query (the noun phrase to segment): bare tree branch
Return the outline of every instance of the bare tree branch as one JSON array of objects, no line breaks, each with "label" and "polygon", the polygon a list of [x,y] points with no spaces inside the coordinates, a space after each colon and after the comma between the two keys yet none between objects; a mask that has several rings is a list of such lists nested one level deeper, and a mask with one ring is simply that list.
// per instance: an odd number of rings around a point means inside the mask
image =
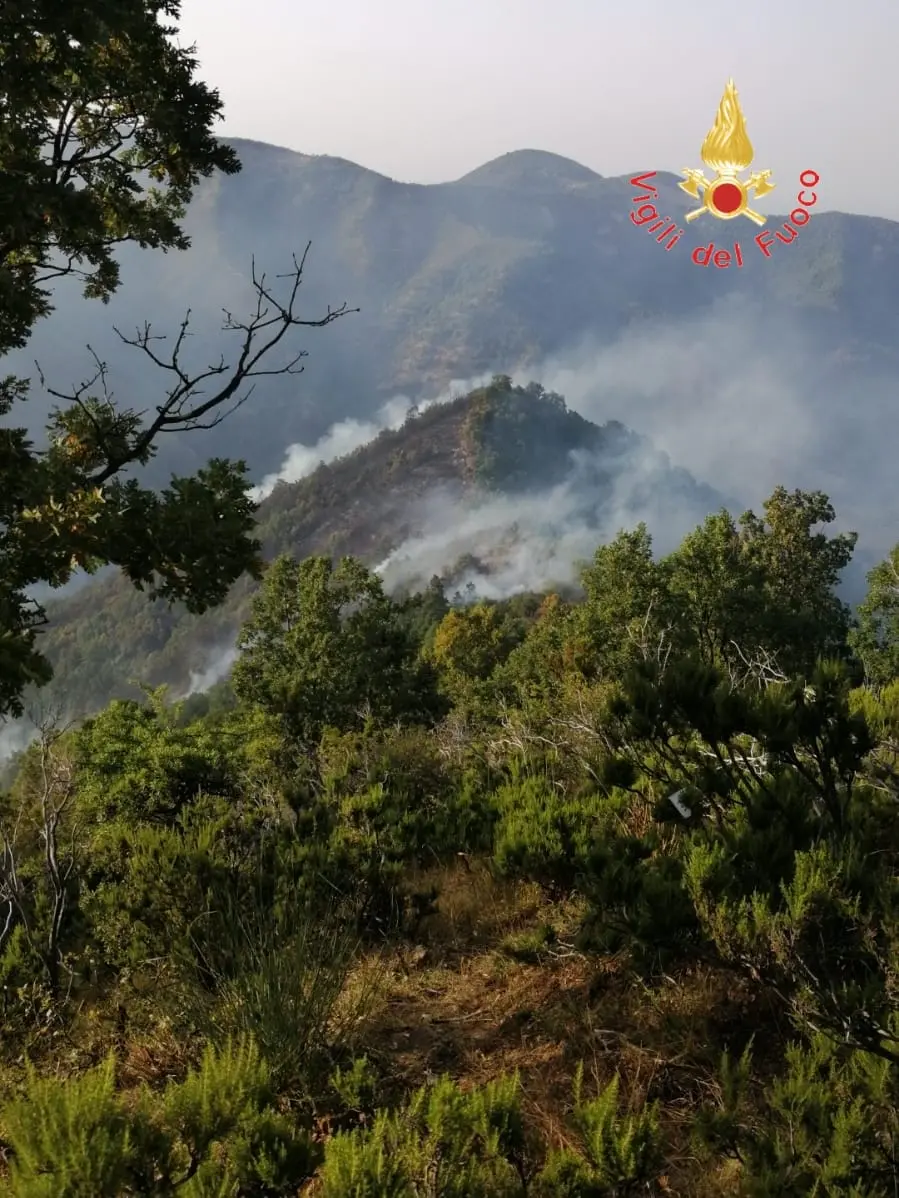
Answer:
[{"label": "bare tree branch", "polygon": [[658,666],[660,678],[664,674],[672,649],[671,635],[674,625],[669,624],[658,630],[657,636],[652,624],[653,608],[655,604],[654,596],[649,602],[646,612],[638,627],[634,621],[626,627],[627,638],[637,649],[644,662],[654,661]]},{"label": "bare tree branch", "polygon": [[[70,895],[70,881],[77,862],[76,842],[77,828],[73,825],[66,850],[60,849],[60,837],[65,815],[75,794],[74,762],[59,752],[59,742],[71,725],[60,726],[57,714],[32,719],[38,732],[36,793],[22,794],[10,827],[7,823],[0,826],[0,952],[17,926],[21,926],[29,943],[44,963],[52,995],[58,994],[62,964],[61,941]],[[19,865],[25,831],[30,829],[42,845],[43,871],[50,911],[48,924],[40,944],[33,918],[33,899],[20,874]]]},{"label": "bare tree branch", "polygon": [[744,668],[740,669],[732,659],[728,659],[727,666],[732,688],[740,689],[753,682],[762,690],[775,683],[785,683],[789,681],[788,675],[781,670],[774,653],[757,646],[751,654],[747,653],[735,640],[729,642]]},{"label": "bare tree branch", "polygon": [[[307,350],[298,350],[285,364],[268,368],[264,363],[291,328],[322,328],[343,316],[360,311],[344,304],[315,319],[302,319],[295,311],[310,245],[309,241],[300,259],[293,255],[293,270],[277,277],[290,280],[289,295],[283,302],[276,297],[264,274],[257,275],[255,259],[252,264],[252,284],[256,294],[255,310],[242,322],[224,309],[223,331],[239,334],[239,349],[231,365],[224,357],[195,374],[184,363],[185,344],[190,334],[190,310],[185,314],[168,355],[157,349],[157,343],[167,342],[167,336],[153,333],[149,322],[129,337],[116,328],[116,333],[123,343],[138,349],[171,378],[164,401],[156,407],[155,416],[123,450],[108,454],[107,460],[86,481],[86,485],[97,488],[131,462],[144,460],[160,433],[215,428],[246,401],[254,391],[255,382],[241,391],[249,381],[263,377],[302,373]],[[104,402],[112,404],[113,398],[108,386],[108,367],[88,345],[96,367],[95,374],[67,393],[49,387],[37,362],[39,377],[48,394],[87,413],[104,449],[100,430],[85,404],[99,384]],[[213,380],[211,392],[205,387]]]},{"label": "bare tree branch", "polygon": [[59,834],[61,820],[75,793],[73,761],[59,757],[55,747],[63,732],[47,722],[40,729],[40,836],[43,841],[46,878],[50,889],[51,909],[50,923],[47,930],[45,956],[52,992],[57,992],[59,981],[61,931],[69,897],[69,882],[75,863],[74,843],[75,835],[73,831],[71,851],[61,859],[59,849]]}]

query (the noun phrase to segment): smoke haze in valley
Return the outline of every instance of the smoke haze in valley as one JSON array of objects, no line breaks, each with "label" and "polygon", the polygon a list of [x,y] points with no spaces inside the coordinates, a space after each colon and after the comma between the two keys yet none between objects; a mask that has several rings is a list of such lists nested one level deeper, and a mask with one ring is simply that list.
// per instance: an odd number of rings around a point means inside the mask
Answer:
[{"label": "smoke haze in valley", "polygon": [[854,367],[850,380],[833,380],[820,349],[800,326],[780,319],[776,323],[738,300],[684,321],[640,324],[606,346],[588,339],[525,373],[509,370],[520,383],[531,377],[564,396],[570,408],[597,424],[616,419],[649,439],[652,448],[630,462],[597,522],[589,508],[584,462],[573,461],[570,479],[547,493],[491,500],[463,510],[451,495],[437,493],[415,514],[421,532],[396,549],[379,567],[388,585],[420,585],[468,553],[488,556],[516,531],[499,567],[487,577],[467,576],[481,596],[494,598],[575,578],[576,565],[617,532],[645,520],[658,553],[669,552],[706,514],[679,495],[654,490],[648,481],[659,478],[659,452],[726,497],[734,516],[751,507],[758,512],[776,486],[825,491],[836,510],[832,531],[857,531],[860,535],[855,561],[845,575],[847,597],[859,599],[867,570],[899,540],[899,499],[891,483],[894,453],[891,439],[883,436],[896,388],[890,373]]},{"label": "smoke haze in valley", "polygon": [[[495,599],[574,581],[579,564],[620,530],[646,521],[658,554],[670,551],[708,513],[680,488],[656,489],[666,459],[725,496],[734,515],[750,506],[757,511],[776,485],[825,491],[837,512],[834,530],[856,529],[861,536],[843,591],[851,601],[862,597],[865,572],[899,540],[899,495],[894,491],[894,445],[883,429],[890,427],[896,387],[888,371],[861,361],[835,373],[820,345],[796,323],[768,321],[762,313],[735,299],[682,322],[643,323],[606,344],[586,338],[536,367],[497,366],[520,384],[533,379],[564,396],[569,407],[599,425],[615,419],[648,439],[646,450],[632,457],[599,508],[593,480],[596,464],[583,452],[573,455],[569,477],[556,487],[523,495],[462,499],[446,487],[437,487],[405,515],[414,533],[377,566],[389,590],[418,589],[435,574],[451,575],[453,588],[472,584],[478,596]],[[488,380],[484,375],[455,382],[439,395],[395,396],[372,417],[337,420],[314,444],[287,446],[280,470],[263,478],[254,493],[261,499],[280,481],[295,482],[374,439],[382,430],[400,428],[414,403],[419,410],[464,394]],[[235,661],[234,646],[223,645],[192,678],[188,693],[207,689],[226,675]],[[24,747],[32,733],[22,722],[0,727],[0,758]]]}]

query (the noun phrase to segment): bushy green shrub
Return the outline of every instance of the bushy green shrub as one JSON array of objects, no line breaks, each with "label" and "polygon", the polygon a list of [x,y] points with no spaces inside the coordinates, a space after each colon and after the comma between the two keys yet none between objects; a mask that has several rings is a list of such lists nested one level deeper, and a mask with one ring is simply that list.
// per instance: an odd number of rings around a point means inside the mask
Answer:
[{"label": "bushy green shrub", "polygon": [[754,1081],[751,1045],[737,1061],[725,1053],[720,1066],[720,1101],[703,1108],[695,1126],[695,1139],[701,1152],[724,1153],[743,1162],[739,1194],[744,1198],[764,1198],[768,1195],[786,1193],[847,1195],[856,1198],[890,1198],[899,1183],[899,1075],[896,1063],[839,1044],[823,1034],[787,1045],[785,1070],[759,1093]]},{"label": "bushy green shrub", "polygon": [[464,1092],[446,1076],[419,1090],[401,1110],[378,1113],[371,1127],[340,1133],[327,1142],[320,1180],[323,1198],[416,1198],[423,1193],[449,1198],[616,1198],[634,1194],[656,1175],[661,1159],[657,1109],[651,1106],[626,1115],[620,1111],[617,1077],[595,1099],[583,1097],[583,1067],[576,1073],[574,1117],[581,1148],[551,1152],[541,1168],[539,1159],[544,1149],[526,1131],[521,1105],[521,1091],[518,1076],[504,1076],[484,1086]]},{"label": "bushy green shrub", "polygon": [[329,1079],[331,1087],[346,1110],[358,1114],[375,1111],[376,1105],[375,1099],[378,1088],[378,1077],[367,1057],[356,1057],[347,1068],[337,1067]]},{"label": "bushy green shrub", "polygon": [[624,1198],[646,1189],[657,1173],[662,1161],[657,1106],[644,1107],[631,1114],[622,1114],[619,1109],[619,1081],[617,1076],[593,1099],[585,1100],[583,1093],[583,1066],[579,1065],[575,1076],[574,1093],[575,1104],[574,1117],[581,1141],[581,1152],[566,1150],[551,1154],[538,1180],[538,1190],[548,1198]]},{"label": "bushy green shrub", "polygon": [[438,1194],[443,1198],[516,1198],[524,1193],[521,1173],[527,1169],[524,1131],[517,1078],[505,1078],[464,1094],[449,1078],[444,1078],[417,1091],[402,1111],[378,1113],[371,1128],[339,1133],[328,1142],[320,1178],[322,1198],[413,1198],[422,1193]]},{"label": "bushy green shrub", "polygon": [[131,1097],[116,1091],[114,1058],[75,1079],[41,1078],[30,1071],[24,1095],[3,1109],[2,1120],[11,1149],[10,1192],[16,1198],[174,1198],[175,1193],[200,1198],[215,1194],[288,1195],[314,1170],[315,1150],[309,1140],[276,1114],[267,1066],[249,1041],[206,1050],[201,1066],[180,1083],[171,1082],[160,1095],[145,1088]]},{"label": "bushy green shrub", "polygon": [[118,822],[104,826],[93,839],[91,865],[84,882],[82,908],[90,924],[98,964],[119,970],[145,965],[148,961],[176,959],[189,951],[194,924],[206,910],[213,896],[224,890],[229,873],[227,865],[216,849],[216,824],[168,827],[148,825],[136,826]]},{"label": "bushy green shrub", "polygon": [[493,796],[497,819],[494,836],[494,862],[503,875],[528,878],[553,889],[570,890],[578,885],[595,848],[614,826],[623,805],[619,796],[605,797],[593,792],[571,795],[553,785],[543,774],[509,782],[498,789]]},{"label": "bushy green shrub", "polygon": [[433,735],[424,729],[415,728],[344,736],[329,729],[319,749],[325,798],[335,812],[340,842],[366,846],[382,860],[402,862],[409,865],[431,865],[448,860],[458,852],[488,847],[492,812],[474,778],[462,768],[447,761]]},{"label": "bushy green shrub", "polygon": [[105,711],[85,724],[78,734],[76,744],[79,781],[79,812],[94,821],[121,819],[131,822],[171,822],[201,792],[232,795],[236,791],[225,742],[215,729],[198,723],[182,728],[178,723],[177,710],[165,707],[164,692],[157,692],[143,705],[128,701],[114,701]]}]

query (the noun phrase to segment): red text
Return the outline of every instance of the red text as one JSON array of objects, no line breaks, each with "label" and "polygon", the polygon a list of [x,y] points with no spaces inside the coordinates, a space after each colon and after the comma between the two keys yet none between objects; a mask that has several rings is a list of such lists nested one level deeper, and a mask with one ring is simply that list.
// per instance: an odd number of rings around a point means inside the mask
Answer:
[{"label": "red text", "polygon": [[819,173],[807,169],[800,176],[800,183],[803,189],[797,195],[798,206],[791,213],[788,221],[784,222],[782,229],[774,232],[766,229],[755,237],[755,243],[766,258],[771,257],[771,251],[776,241],[786,244],[792,243],[798,235],[800,228],[810,221],[810,210],[817,202],[817,193],[808,189],[817,186],[820,180]]},{"label": "red text", "polygon": [[648,232],[656,234],[655,240],[659,243],[666,242],[665,248],[669,252],[684,233],[683,229],[677,229],[677,223],[666,216],[660,217],[654,203],[644,201],[657,200],[659,196],[658,190],[647,181],[656,175],[655,171],[634,177],[630,181],[633,186],[643,189],[643,194],[633,197],[633,203],[641,205],[630,212],[630,220],[638,227],[646,226]]}]

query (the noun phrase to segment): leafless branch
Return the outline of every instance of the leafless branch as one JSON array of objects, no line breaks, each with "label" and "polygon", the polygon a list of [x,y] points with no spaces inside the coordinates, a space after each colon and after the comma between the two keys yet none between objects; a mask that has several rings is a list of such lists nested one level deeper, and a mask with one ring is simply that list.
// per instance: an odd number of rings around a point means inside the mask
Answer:
[{"label": "leafless branch", "polygon": [[75,834],[73,830],[70,851],[61,858],[59,848],[59,834],[61,820],[75,793],[74,765],[71,760],[61,757],[56,750],[57,742],[64,732],[48,724],[40,729],[39,751],[40,755],[40,835],[44,845],[44,861],[51,902],[51,914],[46,941],[46,959],[52,990],[57,990],[59,977],[61,932],[69,897],[69,882],[76,860],[74,846]]},{"label": "leafless branch", "polygon": [[[240,346],[231,364],[223,356],[197,373],[188,369],[183,359],[187,340],[190,336],[190,309],[185,315],[167,355],[157,346],[169,340],[165,335],[155,334],[149,322],[129,337],[116,328],[115,332],[123,343],[138,349],[169,377],[170,384],[163,402],[155,407],[155,415],[126,449],[110,456],[87,481],[88,486],[100,486],[131,462],[143,460],[161,433],[216,427],[246,401],[254,391],[255,383],[245,384],[261,377],[302,373],[307,350],[299,350],[284,364],[274,367],[264,365],[291,328],[323,328],[343,316],[360,311],[344,304],[315,319],[303,319],[295,312],[310,245],[309,241],[300,259],[293,255],[293,270],[279,277],[290,281],[288,298],[282,301],[277,298],[264,273],[258,276],[254,259],[251,275],[256,298],[255,309],[249,317],[241,321],[224,309],[223,331],[238,334]],[[62,393],[48,386],[38,365],[38,371],[47,393],[68,404],[76,404],[86,411],[85,401],[98,384],[102,389],[105,402],[112,403],[106,366],[89,346],[97,371],[72,391]]]},{"label": "leafless branch", "polygon": [[654,597],[649,603],[645,614],[639,626],[629,625],[626,630],[627,637],[637,649],[644,662],[654,661],[658,666],[660,676],[664,674],[672,649],[671,634],[673,625],[669,624],[659,629],[654,628],[652,620],[654,601]]},{"label": "leafless branch", "polygon": [[[52,994],[58,993],[62,963],[61,942],[64,922],[70,895],[70,880],[78,859],[75,846],[77,827],[71,827],[68,848],[61,850],[60,837],[65,815],[75,794],[74,765],[70,758],[59,751],[59,742],[70,726],[60,726],[56,714],[33,719],[38,732],[36,789],[22,796],[11,822],[0,827],[0,950],[5,945],[17,925],[22,927],[29,942],[44,962]],[[29,827],[42,846],[43,871],[50,911],[49,922],[41,945],[32,915],[33,901],[21,876],[19,866],[25,832]]]},{"label": "leafless branch", "polygon": [[732,659],[728,663],[728,671],[732,688],[737,689],[745,687],[748,683],[753,682],[762,690],[775,683],[787,683],[788,675],[781,670],[774,653],[757,646],[750,656],[735,640],[729,642],[741,664],[739,667]]}]

